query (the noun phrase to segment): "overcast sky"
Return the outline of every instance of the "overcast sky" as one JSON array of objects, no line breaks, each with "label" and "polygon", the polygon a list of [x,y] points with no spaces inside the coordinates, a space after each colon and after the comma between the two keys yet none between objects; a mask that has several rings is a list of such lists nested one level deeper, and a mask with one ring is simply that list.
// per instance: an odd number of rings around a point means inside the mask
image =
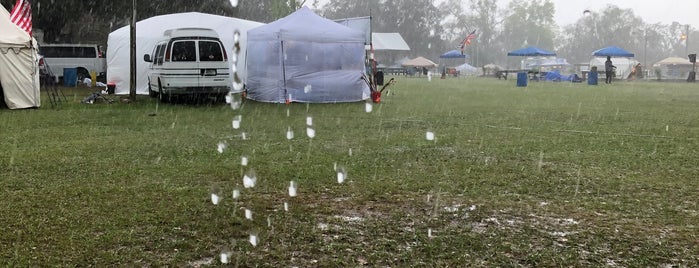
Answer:
[{"label": "overcast sky", "polygon": [[[699,28],[699,0],[665,0],[663,1],[651,0],[552,0],[556,7],[555,20],[559,26],[563,26],[574,23],[578,19],[583,16],[583,11],[587,9],[598,12],[606,8],[607,4],[613,4],[621,8],[628,9],[632,9],[636,15],[641,17],[647,23],[651,24],[661,22],[664,24],[670,24],[674,21],[684,24],[689,24],[695,28]],[[511,0],[498,0],[500,7],[504,9]],[[326,3],[328,0],[321,0],[320,3]],[[313,1],[307,0],[308,4]]]}]

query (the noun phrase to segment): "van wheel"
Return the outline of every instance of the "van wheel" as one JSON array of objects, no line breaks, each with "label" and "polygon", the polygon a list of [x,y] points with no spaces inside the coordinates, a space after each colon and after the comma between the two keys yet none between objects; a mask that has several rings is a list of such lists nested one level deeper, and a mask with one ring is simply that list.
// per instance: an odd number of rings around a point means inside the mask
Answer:
[{"label": "van wheel", "polygon": [[85,78],[91,78],[90,74],[89,73],[86,69],[82,68],[78,68],[77,73],[77,79],[78,83],[82,83],[83,82]]},{"label": "van wheel", "polygon": [[152,90],[151,82],[152,81],[148,80],[148,87],[149,97],[153,98],[157,97],[158,93]]},{"label": "van wheel", "polygon": [[162,86],[160,81],[158,81],[158,98],[161,103],[164,103],[169,101],[170,99],[170,94],[167,94],[167,96],[163,93]]}]

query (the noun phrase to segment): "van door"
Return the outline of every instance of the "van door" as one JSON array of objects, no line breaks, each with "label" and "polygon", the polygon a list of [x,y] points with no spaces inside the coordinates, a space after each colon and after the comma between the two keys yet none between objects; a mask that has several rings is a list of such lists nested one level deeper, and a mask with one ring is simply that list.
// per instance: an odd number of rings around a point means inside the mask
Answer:
[{"label": "van door", "polygon": [[172,79],[168,79],[168,85],[162,85],[166,87],[174,86],[182,88],[194,88],[199,87],[199,66],[197,60],[196,40],[177,40],[172,43],[171,62],[170,67],[162,71],[167,71],[168,75]]},{"label": "van door", "polygon": [[222,43],[218,40],[205,40],[198,40],[199,66],[199,86],[202,87],[212,88],[218,90],[220,94],[226,90],[222,90],[227,87],[229,79],[229,72],[227,58]]}]

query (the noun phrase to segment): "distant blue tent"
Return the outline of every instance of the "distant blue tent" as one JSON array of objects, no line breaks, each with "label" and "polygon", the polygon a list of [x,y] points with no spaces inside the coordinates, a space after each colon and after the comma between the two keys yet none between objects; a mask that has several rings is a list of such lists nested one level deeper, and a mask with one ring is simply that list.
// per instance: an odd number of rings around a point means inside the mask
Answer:
[{"label": "distant blue tent", "polygon": [[471,57],[467,54],[463,54],[458,50],[452,50],[440,55],[439,59],[440,58],[447,59],[458,58],[465,59]]},{"label": "distant blue tent", "polygon": [[611,56],[609,57],[625,57],[629,58],[634,57],[634,53],[632,53],[621,48],[615,46],[611,46],[609,47],[603,48],[595,51],[591,54],[594,56],[601,57]]},{"label": "distant blue tent", "polygon": [[507,54],[509,56],[556,56],[556,53],[538,48],[536,47],[531,46],[529,47],[528,47],[512,51]]}]

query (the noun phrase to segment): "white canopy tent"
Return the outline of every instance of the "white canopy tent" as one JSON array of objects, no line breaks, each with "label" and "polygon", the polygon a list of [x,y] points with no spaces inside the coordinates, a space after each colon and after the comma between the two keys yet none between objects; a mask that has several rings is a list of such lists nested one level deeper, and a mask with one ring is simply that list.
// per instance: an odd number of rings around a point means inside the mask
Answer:
[{"label": "white canopy tent", "polygon": [[[640,62],[632,58],[611,58],[613,65],[617,67],[616,72],[616,77],[619,79],[627,79],[636,65]],[[591,68],[596,66],[598,71],[604,71],[605,66],[604,62],[606,61],[606,57],[593,57],[590,61],[589,66]]]},{"label": "white canopy tent", "polygon": [[[230,58],[232,58],[234,43],[234,34],[236,30],[240,32],[240,40],[241,52],[238,56],[237,71],[242,80],[245,76],[245,49],[248,30],[264,25],[263,23],[215,15],[193,12],[156,16],[137,22],[136,50],[137,64],[137,94],[148,94],[148,85],[147,76],[149,64],[142,59],[145,54],[151,54],[156,43],[164,39],[164,32],[169,29],[184,28],[209,28],[217,32]],[[116,84],[115,94],[129,94],[130,74],[130,26],[125,26],[109,34],[108,40],[107,63],[107,82]]]},{"label": "white canopy tent", "polygon": [[410,48],[407,43],[402,37],[399,33],[372,33],[372,41],[374,50],[383,50],[406,51],[410,51]]},{"label": "white canopy tent", "polygon": [[286,101],[324,103],[347,102],[360,101],[369,98],[370,92],[368,85],[361,79],[364,72],[365,53],[364,49],[365,37],[364,33],[350,28],[319,16],[305,6],[290,15],[264,26],[248,31],[247,62],[247,98],[263,102],[282,103]]},{"label": "white canopy tent", "polygon": [[10,20],[10,13],[0,4],[0,85],[2,89],[2,94],[5,104],[11,109],[20,109],[25,108],[40,107],[40,90],[38,60],[38,49],[36,41],[26,32],[20,28]]}]

